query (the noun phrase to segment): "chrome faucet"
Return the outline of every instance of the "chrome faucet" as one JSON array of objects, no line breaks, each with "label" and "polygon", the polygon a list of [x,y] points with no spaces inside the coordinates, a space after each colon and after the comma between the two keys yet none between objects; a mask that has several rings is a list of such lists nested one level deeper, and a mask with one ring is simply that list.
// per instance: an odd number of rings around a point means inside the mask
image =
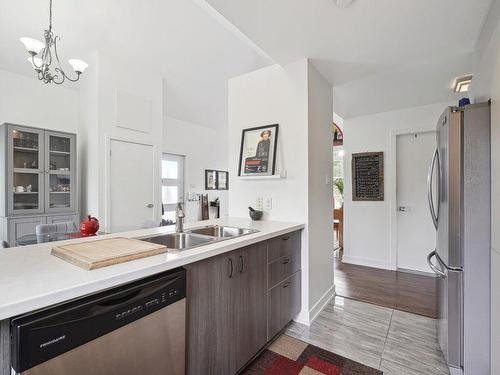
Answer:
[{"label": "chrome faucet", "polygon": [[182,204],[182,202],[178,202],[177,204],[176,211],[176,225],[175,229],[177,233],[183,232],[183,227],[185,215]]}]

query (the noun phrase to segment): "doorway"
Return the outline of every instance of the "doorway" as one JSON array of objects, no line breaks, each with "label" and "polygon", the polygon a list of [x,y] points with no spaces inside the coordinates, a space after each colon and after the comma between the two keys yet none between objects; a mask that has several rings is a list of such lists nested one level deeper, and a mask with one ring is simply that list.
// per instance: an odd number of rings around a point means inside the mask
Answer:
[{"label": "doorway", "polygon": [[161,172],[162,174],[161,198],[162,196],[162,222],[166,225],[171,225],[175,224],[175,216],[176,206],[178,202],[184,202],[184,165],[185,157],[180,155],[165,153],[162,156]]},{"label": "doorway", "polygon": [[157,165],[155,158],[155,149],[153,145],[115,139],[110,139],[110,146],[108,209],[108,218],[106,231],[115,232],[142,228],[148,223],[155,221],[155,169]]},{"label": "doorway", "polygon": [[427,191],[427,176],[429,164],[436,146],[436,131],[414,133],[398,135],[396,141],[396,192],[397,200],[396,229],[397,268],[401,270],[407,270],[426,273],[430,273],[426,260],[427,254],[434,249],[435,245],[436,232],[429,213]]},{"label": "doorway", "polygon": [[333,194],[334,210],[333,214],[334,228],[334,254],[335,258],[340,259],[342,258],[343,244],[343,237],[344,229],[343,225],[344,221],[343,209],[344,199],[344,158],[343,137],[343,133],[340,127],[335,123],[333,123]]}]

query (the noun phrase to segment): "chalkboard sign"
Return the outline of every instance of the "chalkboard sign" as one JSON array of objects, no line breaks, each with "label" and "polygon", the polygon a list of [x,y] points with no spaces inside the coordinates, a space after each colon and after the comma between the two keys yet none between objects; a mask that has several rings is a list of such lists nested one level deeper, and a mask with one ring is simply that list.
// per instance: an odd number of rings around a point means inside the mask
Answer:
[{"label": "chalkboard sign", "polygon": [[352,155],[352,201],[384,201],[384,181],[383,158],[383,152],[371,152],[369,153],[360,153]]}]

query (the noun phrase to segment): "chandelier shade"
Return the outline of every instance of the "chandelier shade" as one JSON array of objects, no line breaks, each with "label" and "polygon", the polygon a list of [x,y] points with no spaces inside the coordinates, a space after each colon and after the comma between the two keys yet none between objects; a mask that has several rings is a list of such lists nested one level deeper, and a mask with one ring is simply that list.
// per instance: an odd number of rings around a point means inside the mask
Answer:
[{"label": "chandelier shade", "polygon": [[28,53],[37,55],[41,51],[45,48],[45,44],[38,40],[33,38],[25,37],[20,38],[20,40],[24,45]]},{"label": "chandelier shade", "polygon": [[81,74],[82,73],[83,73],[88,66],[89,65],[85,62],[79,59],[69,59],[68,62],[72,67],[74,71]]},{"label": "chandelier shade", "polygon": [[68,62],[73,69],[76,76],[70,77],[64,70],[61,65],[58,54],[57,43],[61,38],[53,34],[52,27],[52,0],[49,0],[49,27],[45,30],[44,35],[45,43],[33,38],[27,37],[19,38],[25,47],[30,56],[28,60],[37,74],[39,79],[47,84],[50,83],[61,84],[66,80],[73,82],[78,81],[81,75],[89,65],[80,59],[69,59]]}]

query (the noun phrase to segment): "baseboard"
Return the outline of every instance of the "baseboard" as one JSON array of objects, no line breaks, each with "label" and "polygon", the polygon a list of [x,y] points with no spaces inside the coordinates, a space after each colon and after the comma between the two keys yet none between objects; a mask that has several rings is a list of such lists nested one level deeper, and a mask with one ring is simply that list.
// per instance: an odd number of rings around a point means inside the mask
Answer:
[{"label": "baseboard", "polygon": [[310,326],[311,322],[309,321],[307,311],[303,312],[301,311],[293,320],[293,321],[303,325]]},{"label": "baseboard", "polygon": [[436,276],[438,275],[433,272],[428,272],[416,270],[407,269],[403,268],[397,268],[397,271],[400,272],[407,273],[424,276],[433,277],[438,277]]},{"label": "baseboard", "polygon": [[324,309],[328,304],[335,296],[335,285],[332,285],[316,303],[310,310],[309,313],[309,324],[312,324],[317,317]]},{"label": "baseboard", "polygon": [[349,256],[344,253],[343,257],[342,258],[342,262],[345,263],[364,266],[375,268],[385,269],[390,270],[394,270],[392,267],[390,262],[379,261],[379,260],[368,258],[352,256]]}]

